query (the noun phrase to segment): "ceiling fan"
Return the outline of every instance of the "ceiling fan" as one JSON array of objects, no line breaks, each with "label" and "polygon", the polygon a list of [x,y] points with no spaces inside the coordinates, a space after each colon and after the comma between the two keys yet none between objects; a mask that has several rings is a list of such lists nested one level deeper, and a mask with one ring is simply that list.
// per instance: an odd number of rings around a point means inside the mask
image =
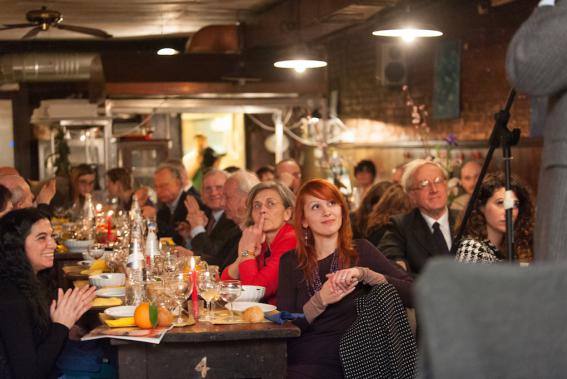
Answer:
[{"label": "ceiling fan", "polygon": [[60,29],[94,36],[100,38],[111,38],[112,36],[103,30],[75,25],[62,24],[63,19],[62,15],[59,11],[47,9],[45,6],[40,9],[31,10],[26,13],[26,19],[30,22],[19,24],[0,24],[0,31],[12,29],[33,27],[21,39],[30,39],[38,35],[39,32],[46,31],[52,27]]}]

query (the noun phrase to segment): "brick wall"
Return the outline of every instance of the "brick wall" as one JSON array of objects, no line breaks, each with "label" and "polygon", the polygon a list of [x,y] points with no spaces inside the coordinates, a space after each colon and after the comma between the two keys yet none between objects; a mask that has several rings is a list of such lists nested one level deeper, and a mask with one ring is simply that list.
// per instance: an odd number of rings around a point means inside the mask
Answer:
[{"label": "brick wall", "polygon": [[[461,66],[461,114],[459,118],[441,121],[429,119],[430,131],[428,139],[443,139],[450,132],[455,132],[461,140],[481,140],[487,138],[493,126],[493,114],[504,105],[509,89],[506,79],[504,65],[506,48],[515,30],[528,17],[537,1],[531,0],[521,0],[496,8],[490,8],[485,14],[479,14],[475,0],[445,2],[440,6],[421,9],[420,15],[444,29],[446,39],[458,40],[462,43]],[[419,136],[411,125],[408,108],[404,104],[404,97],[400,88],[387,88],[376,81],[376,47],[387,39],[372,37],[373,24],[369,24],[338,34],[327,43],[329,63],[329,88],[339,90],[340,98],[339,116],[353,129],[361,129],[361,136],[367,136],[369,131],[378,131],[383,141],[417,140]],[[406,48],[408,73],[407,82],[412,96],[417,103],[424,104],[431,110],[433,83],[434,56],[440,39],[418,40]],[[521,128],[523,137],[529,133],[529,104],[526,96],[519,96],[513,108],[510,126]]]}]

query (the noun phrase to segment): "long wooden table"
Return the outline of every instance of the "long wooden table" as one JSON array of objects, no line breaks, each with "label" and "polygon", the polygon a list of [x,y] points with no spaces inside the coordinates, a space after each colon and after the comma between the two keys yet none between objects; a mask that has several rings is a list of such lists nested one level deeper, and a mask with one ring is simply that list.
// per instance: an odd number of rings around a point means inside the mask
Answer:
[{"label": "long wooden table", "polygon": [[113,340],[118,349],[119,371],[120,378],[150,379],[157,378],[201,378],[201,374],[195,368],[203,358],[207,356],[207,379],[224,378],[285,378],[287,360],[286,339],[300,336],[300,329],[290,323],[283,325],[268,323],[215,325],[205,322],[198,322],[192,326],[173,329],[166,334],[159,345],[144,343]]}]

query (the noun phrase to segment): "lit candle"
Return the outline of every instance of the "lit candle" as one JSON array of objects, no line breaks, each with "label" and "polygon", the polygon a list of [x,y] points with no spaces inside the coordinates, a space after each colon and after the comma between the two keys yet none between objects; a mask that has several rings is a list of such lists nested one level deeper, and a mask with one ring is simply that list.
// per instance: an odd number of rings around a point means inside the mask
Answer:
[{"label": "lit candle", "polygon": [[107,241],[108,243],[112,241],[112,218],[113,212],[111,209],[107,214]]},{"label": "lit candle", "polygon": [[199,317],[199,310],[197,286],[197,272],[195,266],[195,258],[191,256],[190,263],[192,283],[192,305],[193,315],[196,321]]}]

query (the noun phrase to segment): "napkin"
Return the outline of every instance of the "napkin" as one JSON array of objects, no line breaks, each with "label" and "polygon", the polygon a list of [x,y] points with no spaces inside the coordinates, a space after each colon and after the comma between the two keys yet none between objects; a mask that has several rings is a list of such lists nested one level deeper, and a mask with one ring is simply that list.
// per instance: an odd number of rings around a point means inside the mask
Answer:
[{"label": "napkin", "polygon": [[91,307],[104,307],[117,306],[122,304],[122,300],[119,298],[114,297],[108,298],[101,298],[97,297],[92,303]]},{"label": "napkin", "polygon": [[298,319],[305,318],[304,314],[302,313],[291,313],[286,311],[282,311],[278,313],[265,313],[265,318],[271,321],[280,325],[284,324],[287,321],[295,320]]},{"label": "napkin", "polygon": [[112,327],[124,327],[135,326],[134,317],[123,317],[125,318],[111,319],[105,319],[104,322],[107,326]]}]

